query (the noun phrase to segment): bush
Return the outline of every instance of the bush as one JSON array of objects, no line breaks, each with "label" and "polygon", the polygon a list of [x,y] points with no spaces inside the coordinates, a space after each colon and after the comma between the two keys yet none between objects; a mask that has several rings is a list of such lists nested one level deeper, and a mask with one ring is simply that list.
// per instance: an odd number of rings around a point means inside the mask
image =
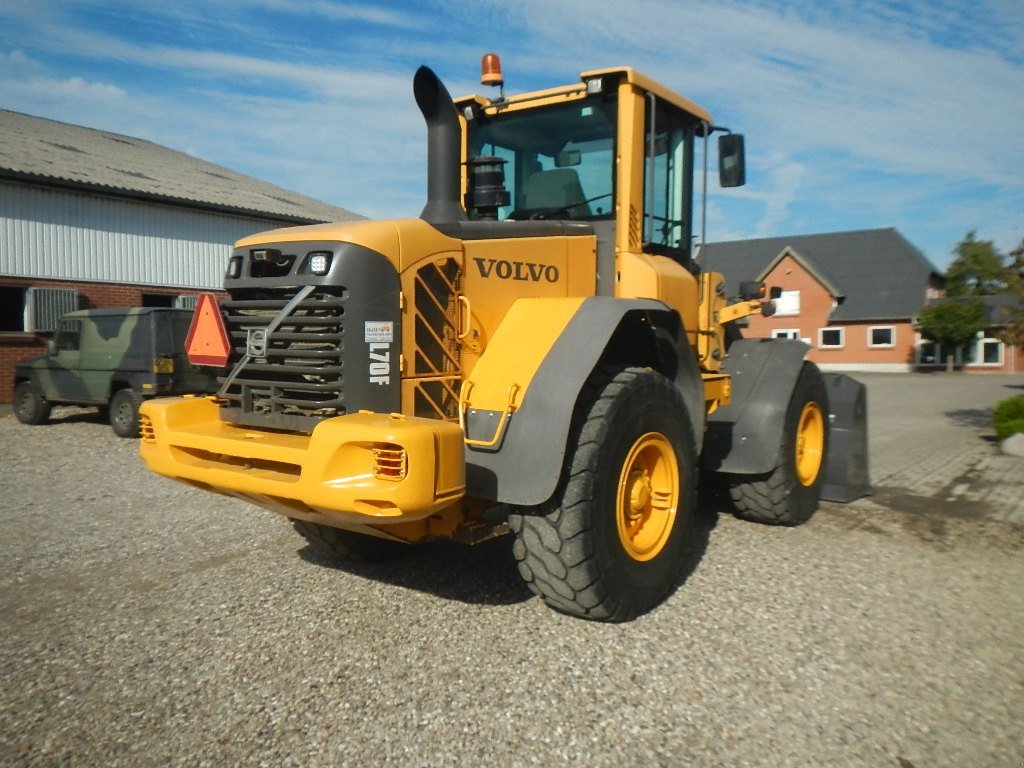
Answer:
[{"label": "bush", "polygon": [[1019,395],[1000,402],[994,410],[992,421],[998,439],[1003,440],[1016,433],[1024,433],[1024,395]]}]

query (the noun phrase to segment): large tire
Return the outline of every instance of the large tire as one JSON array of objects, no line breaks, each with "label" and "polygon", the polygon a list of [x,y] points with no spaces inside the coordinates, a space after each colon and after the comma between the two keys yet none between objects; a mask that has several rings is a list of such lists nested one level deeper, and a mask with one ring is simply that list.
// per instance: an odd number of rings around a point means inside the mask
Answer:
[{"label": "large tire", "polygon": [[14,396],[13,408],[16,418],[22,423],[30,425],[39,425],[47,422],[51,412],[51,404],[46,400],[38,387],[30,381],[25,380],[17,384],[14,391]]},{"label": "large tire", "polygon": [[414,546],[404,543],[326,526],[298,519],[291,519],[294,529],[311,545],[318,550],[340,561],[365,563],[384,562],[404,557],[414,550]]},{"label": "large tire", "polygon": [[124,438],[137,438],[140,434],[139,410],[142,400],[142,396],[130,387],[116,391],[110,401],[109,412],[109,422],[115,434]]},{"label": "large tire", "polygon": [[551,500],[537,507],[515,510],[508,518],[516,537],[513,549],[520,573],[531,590],[556,610],[588,619],[614,622],[630,620],[659,604],[680,583],[686,538],[692,526],[696,494],[696,462],[692,431],[682,396],[663,375],[645,368],[601,369],[582,394],[574,420],[562,478]]},{"label": "large tire", "polygon": [[756,522],[775,525],[795,526],[807,521],[817,509],[820,499],[828,441],[828,415],[827,392],[820,369],[810,363],[804,363],[787,408],[776,467],[769,473],[752,476],[733,475],[729,478],[730,494],[738,516]]}]

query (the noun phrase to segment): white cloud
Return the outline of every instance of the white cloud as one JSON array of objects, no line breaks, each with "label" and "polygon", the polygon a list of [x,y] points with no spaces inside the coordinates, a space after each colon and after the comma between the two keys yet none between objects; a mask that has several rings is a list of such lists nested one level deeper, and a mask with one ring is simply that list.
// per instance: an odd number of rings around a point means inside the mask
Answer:
[{"label": "white cloud", "polygon": [[[897,5],[879,0],[848,0],[824,5],[811,0],[633,0],[624,15],[620,4],[598,0],[520,0],[426,0],[388,4],[286,0],[225,0],[217,5],[191,0],[161,6],[12,0],[0,7],[0,81],[6,105],[46,105],[50,116],[104,127],[192,150],[203,157],[366,213],[404,216],[416,212],[423,193],[423,128],[411,97],[411,72],[421,61],[434,65],[456,95],[480,89],[474,78],[480,54],[489,49],[502,53],[510,91],[574,81],[581,69],[628,63],[711,108],[719,122],[748,134],[749,187],[723,193],[708,211],[715,230],[751,236],[830,227],[900,226],[914,243],[934,236],[933,255],[940,262],[950,247],[950,223],[978,217],[972,228],[1017,232],[1024,204],[1024,54],[1024,5],[1017,0],[918,0]],[[114,111],[99,106],[113,100],[121,105]]]}]

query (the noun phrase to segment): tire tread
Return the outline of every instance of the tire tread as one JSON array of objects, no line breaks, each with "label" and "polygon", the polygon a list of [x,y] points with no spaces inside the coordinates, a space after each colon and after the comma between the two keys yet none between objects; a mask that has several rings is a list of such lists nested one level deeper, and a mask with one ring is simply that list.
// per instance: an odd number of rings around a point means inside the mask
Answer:
[{"label": "tire tread", "polygon": [[[598,370],[581,393],[580,404],[591,406],[577,414],[576,441],[558,491],[547,503],[525,510],[513,510],[509,517],[509,524],[516,538],[513,550],[520,574],[531,591],[556,610],[583,618],[616,622],[630,620],[664,599],[672,584],[648,600],[618,598],[605,582],[608,577],[601,569],[593,542],[595,522],[591,513],[599,487],[595,463],[610,429],[610,418],[617,401],[627,387],[637,386],[637,379],[651,374],[647,369],[608,367]],[[672,387],[663,378],[659,386]]]}]

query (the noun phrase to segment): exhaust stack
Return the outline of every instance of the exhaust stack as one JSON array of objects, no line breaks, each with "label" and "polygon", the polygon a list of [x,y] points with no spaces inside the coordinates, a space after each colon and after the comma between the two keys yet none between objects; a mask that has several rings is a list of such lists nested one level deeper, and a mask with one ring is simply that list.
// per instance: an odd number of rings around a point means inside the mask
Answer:
[{"label": "exhaust stack", "polygon": [[427,202],[419,217],[430,223],[438,223],[467,220],[466,212],[461,202],[461,135],[457,113],[452,98],[442,82],[430,68],[422,65],[415,73],[413,85],[415,99],[424,117],[427,127]]}]

